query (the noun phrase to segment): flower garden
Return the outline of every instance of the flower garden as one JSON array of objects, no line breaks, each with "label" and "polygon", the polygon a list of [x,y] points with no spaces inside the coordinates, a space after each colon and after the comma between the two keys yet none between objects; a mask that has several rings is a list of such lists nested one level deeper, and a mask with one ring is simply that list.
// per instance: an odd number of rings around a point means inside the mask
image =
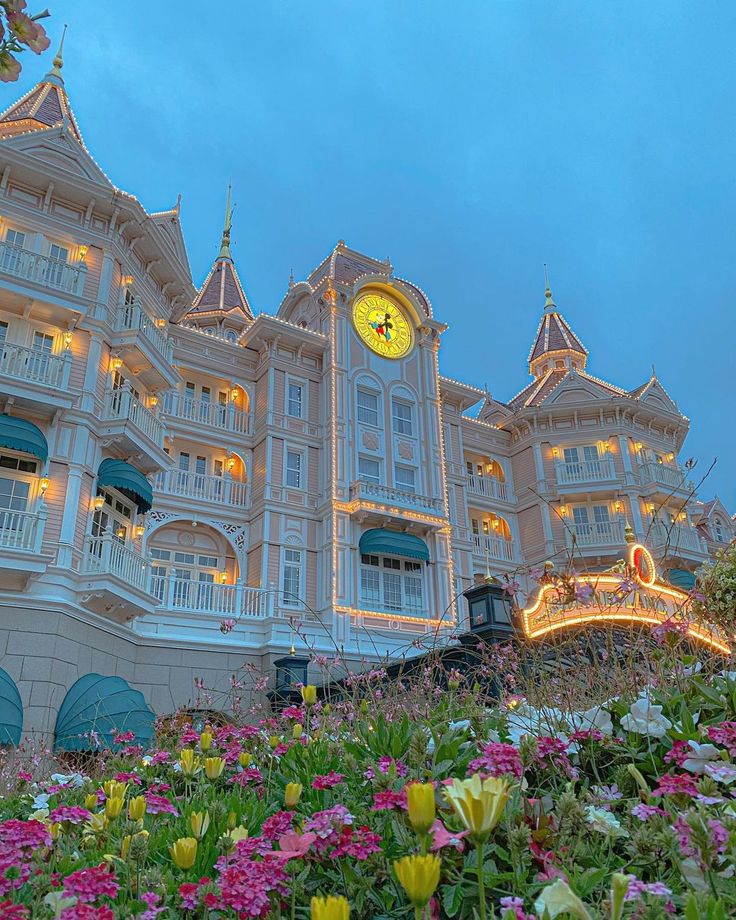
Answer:
[{"label": "flower garden", "polygon": [[[567,705],[534,705],[518,692],[524,680],[517,653],[507,649],[505,662],[487,662],[470,676],[424,668],[412,681],[388,683],[381,668],[353,677],[340,697],[318,700],[314,686],[302,687],[301,700],[277,715],[253,710],[239,723],[194,728],[185,718],[160,725],[154,747],[145,751],[129,732],[116,737],[115,749],[61,765],[39,751],[7,752],[1,771],[7,789],[0,808],[0,917],[75,920],[125,918],[304,918],[338,920],[349,918],[623,918],[725,918],[736,914],[736,672],[709,672],[687,654],[660,654],[658,674],[583,710]],[[478,681],[500,667],[509,676],[495,704],[484,697]]]}]

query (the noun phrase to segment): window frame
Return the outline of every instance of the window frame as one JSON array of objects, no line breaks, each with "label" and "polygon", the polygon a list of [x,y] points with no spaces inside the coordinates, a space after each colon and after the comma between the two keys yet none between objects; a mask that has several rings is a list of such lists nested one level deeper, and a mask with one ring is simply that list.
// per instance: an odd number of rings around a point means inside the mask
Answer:
[{"label": "window frame", "polygon": [[[282,606],[299,608],[303,604],[302,597],[302,588],[304,581],[305,554],[303,549],[287,546],[283,546],[281,553],[280,598]],[[287,589],[287,569],[297,572],[297,590]],[[297,559],[289,558],[291,556],[297,556]]]},{"label": "window frame", "polygon": [[[417,469],[407,465],[399,463],[394,463],[394,486],[397,490],[405,492],[409,494],[418,494],[418,482]],[[406,473],[410,473],[412,477],[412,482],[410,486],[399,481],[399,472]]]},{"label": "window frame", "polygon": [[[284,455],[284,473],[283,477],[284,487],[289,489],[304,490],[304,483],[306,475],[306,450],[299,448],[285,446]],[[298,463],[296,467],[289,467],[290,454],[298,458]],[[290,473],[296,473],[296,484],[289,482]]]},{"label": "window frame", "polygon": [[[381,392],[360,384],[356,389],[356,417],[359,424],[365,425],[377,429],[382,429],[381,420]],[[362,396],[368,396],[375,399],[375,410],[371,409],[365,406],[361,406],[360,400]],[[362,413],[368,412],[371,413],[375,411],[375,422],[362,417]]]},{"label": "window frame", "polygon": [[[357,468],[358,480],[373,485],[381,485],[383,477],[381,460],[376,457],[370,457],[365,455],[359,454]],[[364,473],[361,468],[362,463],[368,463],[375,464],[377,468],[377,475],[375,479],[370,475]]]},{"label": "window frame", "polygon": [[[391,400],[391,408],[392,424],[394,433],[406,437],[415,438],[415,419],[414,404],[408,400],[393,396]],[[408,410],[409,414],[408,419],[402,418],[396,412],[397,407]],[[408,425],[408,430],[403,430],[403,426]]]},{"label": "window frame", "polygon": [[[307,387],[305,381],[296,377],[287,376],[286,380],[285,395],[285,413],[288,417],[303,420],[305,417],[307,409],[306,402]],[[292,401],[291,388],[295,387],[299,389],[298,408],[298,414],[292,411]]]},{"label": "window frame", "polygon": [[[401,557],[372,554],[360,554],[358,566],[358,596],[360,608],[371,611],[394,613],[398,616],[405,615],[421,618],[427,613],[427,586],[425,582],[425,567],[421,562]],[[367,590],[368,575],[373,586]],[[407,597],[412,599],[412,603],[407,603]]]}]

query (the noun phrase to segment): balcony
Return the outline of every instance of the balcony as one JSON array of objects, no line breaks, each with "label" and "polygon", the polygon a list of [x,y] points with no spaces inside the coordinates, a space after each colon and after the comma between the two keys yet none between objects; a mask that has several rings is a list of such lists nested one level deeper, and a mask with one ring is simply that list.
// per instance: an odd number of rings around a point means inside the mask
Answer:
[{"label": "balcony", "polygon": [[136,374],[147,386],[154,388],[175,386],[179,379],[178,375],[172,366],[173,356],[173,345],[168,339],[164,332],[146,312],[136,300],[118,308],[114,315],[112,324],[113,332],[112,344],[129,365],[135,368]]},{"label": "balcony", "polygon": [[71,265],[62,260],[55,259],[14,245],[6,241],[0,241],[0,273],[28,283],[36,288],[42,288],[82,298],[87,270],[85,264]]},{"label": "balcony", "polygon": [[223,404],[206,400],[195,400],[178,393],[168,392],[164,402],[164,413],[171,418],[186,422],[188,427],[194,424],[242,435],[251,434],[251,413],[235,408],[232,403]]},{"label": "balcony", "polygon": [[162,420],[147,408],[128,386],[118,389],[108,389],[105,394],[101,414],[101,436],[119,443],[126,453],[142,453],[142,463],[148,470],[169,466],[169,460],[163,449],[164,427]]},{"label": "balcony", "polygon": [[498,561],[513,562],[516,556],[513,541],[489,535],[479,534],[472,534],[472,541],[474,545],[473,553],[477,556],[488,557]]},{"label": "balcony", "polygon": [[587,547],[620,547],[622,552],[626,545],[623,522],[619,521],[600,521],[589,523],[568,523],[565,533],[567,546],[571,548],[574,542],[576,548]]},{"label": "balcony", "polygon": [[32,576],[42,574],[50,560],[41,555],[42,540],[47,511],[45,505],[37,512],[0,510],[0,586],[8,590],[22,590]]},{"label": "balcony", "polygon": [[639,464],[639,474],[640,482],[647,494],[660,493],[669,495],[678,494],[694,494],[695,486],[686,476],[685,472],[678,467],[652,461],[647,461]]},{"label": "balcony", "polygon": [[249,504],[249,486],[247,482],[236,481],[228,474],[220,477],[176,469],[171,469],[158,474],[153,489],[164,494],[211,503],[243,507]]},{"label": "balcony", "polygon": [[400,509],[404,509],[436,517],[444,517],[444,503],[441,499],[437,499],[411,492],[400,490],[383,485],[362,480],[358,480],[351,485],[350,492],[351,501],[359,503],[376,504],[391,506],[386,510],[393,512]]},{"label": "balcony", "polygon": [[246,617],[263,618],[272,615],[273,593],[258,588],[248,587],[241,582],[233,584],[222,584],[194,581],[170,575],[165,576],[153,576],[151,580],[151,589],[158,601],[158,608],[165,610],[215,615],[219,617],[232,618]]},{"label": "balcony", "polygon": [[596,460],[570,461],[556,461],[555,466],[558,486],[562,487],[601,482],[608,482],[618,479],[612,458],[608,457],[603,457]]},{"label": "balcony", "polygon": [[5,378],[2,391],[7,395],[15,397],[16,402],[41,411],[46,410],[53,412],[61,408],[70,408],[74,401],[74,396],[69,393],[69,379],[73,358],[69,351],[61,355],[48,354],[35,349],[16,344],[5,343],[0,354],[0,377]]},{"label": "balcony", "polygon": [[149,592],[150,571],[145,558],[139,553],[107,532],[101,536],[87,538],[80,571],[86,582],[82,592],[81,602],[93,611],[124,621],[151,610],[156,602]]},{"label": "balcony", "polygon": [[506,482],[505,483],[493,476],[478,476],[474,474],[469,474],[466,478],[468,491],[473,495],[487,498],[494,501],[513,502],[514,497]]},{"label": "balcony", "polygon": [[707,545],[692,526],[674,524],[668,525],[661,522],[654,522],[651,527],[645,539],[650,548],[666,557],[687,556],[693,556],[703,557],[708,555]]}]

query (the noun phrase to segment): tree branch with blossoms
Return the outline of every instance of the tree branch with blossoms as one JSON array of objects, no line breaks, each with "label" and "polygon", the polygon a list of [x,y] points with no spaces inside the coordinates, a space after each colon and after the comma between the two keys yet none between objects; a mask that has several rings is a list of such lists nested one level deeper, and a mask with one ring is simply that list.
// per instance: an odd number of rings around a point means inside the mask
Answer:
[{"label": "tree branch with blossoms", "polygon": [[39,21],[50,16],[48,9],[31,16],[24,11],[27,5],[26,0],[0,0],[0,82],[15,82],[19,77],[22,67],[17,55],[28,49],[39,55],[49,48],[50,42],[45,30]]}]

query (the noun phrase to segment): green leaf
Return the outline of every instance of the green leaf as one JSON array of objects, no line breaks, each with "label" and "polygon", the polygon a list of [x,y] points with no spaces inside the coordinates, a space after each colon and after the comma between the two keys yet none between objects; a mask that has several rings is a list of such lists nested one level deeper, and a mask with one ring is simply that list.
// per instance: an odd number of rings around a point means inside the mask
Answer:
[{"label": "green leaf", "polygon": [[461,884],[447,886],[443,889],[442,900],[444,912],[449,917],[454,917],[459,913],[463,900],[463,890]]}]

